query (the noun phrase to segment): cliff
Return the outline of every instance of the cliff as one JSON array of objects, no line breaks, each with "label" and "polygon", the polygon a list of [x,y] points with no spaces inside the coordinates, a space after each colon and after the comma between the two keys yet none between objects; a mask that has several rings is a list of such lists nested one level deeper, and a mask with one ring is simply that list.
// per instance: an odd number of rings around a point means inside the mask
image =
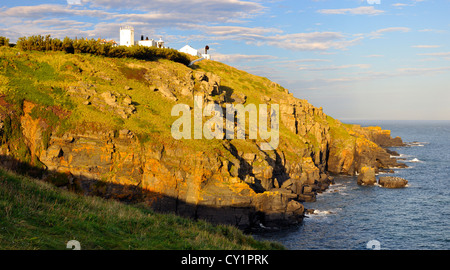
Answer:
[{"label": "cliff", "polygon": [[111,200],[107,200],[97,197],[85,196],[58,189],[54,185],[41,181],[6,171],[0,168],[0,216],[1,235],[0,242],[1,250],[66,250],[70,240],[79,241],[81,250],[229,250],[280,250],[285,248],[275,242],[257,241],[236,228],[231,226],[215,226],[206,222],[189,220],[172,214],[159,214],[137,204],[126,204]]},{"label": "cliff", "polygon": [[[356,174],[364,167],[373,167],[376,171],[401,165],[382,147],[402,145],[401,138],[391,138],[390,132],[377,127],[365,127],[344,124],[303,100],[296,98],[281,86],[264,78],[252,75],[215,61],[202,61],[192,68],[168,60],[144,61],[129,59],[114,59],[82,54],[71,55],[58,52],[21,52],[11,48],[0,48],[0,131],[1,139],[0,152],[2,165],[35,175],[58,186],[88,195],[95,195],[130,202],[144,202],[161,212],[174,212],[181,215],[213,222],[230,224],[245,228],[257,225],[280,226],[300,223],[305,210],[301,202],[315,200],[316,193],[324,191],[332,181],[332,174]],[[279,144],[275,150],[262,150],[259,146],[262,139],[174,139],[170,134],[171,124],[178,118],[171,115],[171,109],[175,104],[184,103],[194,108],[193,96],[201,96],[204,104],[279,104],[280,113]]]}]

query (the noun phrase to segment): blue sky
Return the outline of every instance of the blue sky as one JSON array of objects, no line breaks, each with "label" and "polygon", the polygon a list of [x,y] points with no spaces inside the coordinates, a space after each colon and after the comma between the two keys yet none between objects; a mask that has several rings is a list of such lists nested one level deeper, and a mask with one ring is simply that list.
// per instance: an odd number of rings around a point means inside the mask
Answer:
[{"label": "blue sky", "polygon": [[137,40],[141,34],[156,39],[163,38],[169,47],[178,49],[187,44],[199,49],[209,44],[213,59],[273,80],[290,90],[296,97],[307,100],[316,106],[324,108],[324,112],[338,119],[400,119],[423,120],[450,120],[450,21],[449,16],[450,0],[380,0],[380,4],[369,4],[367,0],[195,0],[191,1],[171,0],[70,0],[26,1],[19,0],[0,2],[0,35],[7,36],[14,42],[18,37],[39,34],[50,34],[55,37],[97,37],[119,40],[119,26],[134,25]]}]

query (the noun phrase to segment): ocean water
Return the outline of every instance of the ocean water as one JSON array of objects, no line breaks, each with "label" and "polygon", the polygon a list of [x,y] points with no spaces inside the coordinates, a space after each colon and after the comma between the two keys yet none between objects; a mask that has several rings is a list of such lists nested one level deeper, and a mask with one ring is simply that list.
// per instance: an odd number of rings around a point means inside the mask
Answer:
[{"label": "ocean water", "polygon": [[299,250],[319,249],[328,250],[357,250],[378,248],[384,250],[450,250],[450,121],[345,121],[350,123],[365,125],[377,125],[390,130],[393,137],[399,136],[407,143],[412,143],[409,147],[390,148],[401,154],[402,161],[410,167],[403,169],[394,169],[394,174],[390,173],[385,175],[398,176],[408,180],[408,186],[400,189],[389,189],[376,186],[360,186],[356,184],[356,177],[335,177],[335,183],[326,192],[317,195],[316,202],[304,203],[306,208],[316,209],[315,213],[307,216],[299,227],[283,231],[273,232],[255,236],[256,238],[274,240],[284,244],[288,249]]}]

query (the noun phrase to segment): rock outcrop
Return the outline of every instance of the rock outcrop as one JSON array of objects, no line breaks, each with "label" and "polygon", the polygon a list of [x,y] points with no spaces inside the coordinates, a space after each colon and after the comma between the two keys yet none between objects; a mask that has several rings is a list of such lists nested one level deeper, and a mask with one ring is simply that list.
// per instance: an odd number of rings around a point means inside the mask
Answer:
[{"label": "rock outcrop", "polygon": [[118,93],[114,93],[107,91],[100,93],[97,92],[95,85],[92,85],[81,82],[78,86],[70,86],[67,91],[67,95],[80,99],[85,106],[93,106],[101,111],[106,112],[111,112],[118,115],[122,118],[126,119],[136,112],[136,107],[132,104],[132,100],[129,95]]},{"label": "rock outcrop", "polygon": [[[376,173],[382,169],[397,168],[403,168],[407,166],[403,163],[399,163],[396,158],[392,158],[390,154],[384,147],[401,144],[398,138],[394,139],[390,138],[390,131],[385,131],[375,127],[362,127],[358,125],[349,125],[343,124],[337,120],[334,120],[331,132],[331,138],[330,153],[328,163],[328,171],[335,174],[341,174],[354,175],[361,172],[362,167],[370,167],[374,168]],[[376,143],[382,141],[382,145]]]},{"label": "rock outcrop", "polygon": [[372,185],[376,184],[376,182],[375,169],[370,167],[362,167],[360,172],[357,178],[357,184],[362,185]]},{"label": "rock outcrop", "polygon": [[384,177],[380,177],[378,182],[380,186],[387,188],[401,188],[406,187],[406,186],[408,183],[409,182],[405,179],[398,177],[386,176],[382,176]]}]

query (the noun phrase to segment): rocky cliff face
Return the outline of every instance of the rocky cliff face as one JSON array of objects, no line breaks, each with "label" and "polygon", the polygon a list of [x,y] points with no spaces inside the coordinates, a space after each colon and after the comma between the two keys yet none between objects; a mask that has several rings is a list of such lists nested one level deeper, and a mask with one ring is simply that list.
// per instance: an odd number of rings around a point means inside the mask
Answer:
[{"label": "rocky cliff face", "polygon": [[[222,223],[232,224],[243,228],[256,225],[275,226],[295,224],[301,221],[305,210],[301,202],[315,200],[316,193],[324,191],[332,181],[331,174],[356,174],[363,167],[371,167],[377,170],[400,165],[381,147],[402,145],[401,138],[392,139],[389,132],[380,129],[346,125],[324,114],[321,108],[316,108],[306,101],[295,98],[287,92],[275,96],[261,95],[259,99],[268,104],[280,104],[281,135],[279,148],[272,151],[262,151],[254,141],[217,140],[212,143],[210,149],[194,151],[184,143],[167,137],[162,140],[146,141],[131,129],[109,129],[99,124],[89,122],[89,119],[73,128],[59,132],[44,119],[35,113],[35,108],[41,105],[25,100],[20,109],[15,108],[4,99],[0,97],[0,134],[3,138],[0,149],[3,165],[13,166],[9,159],[14,158],[39,168],[43,173],[42,178],[63,187],[87,194],[128,201],[146,202],[156,210],[176,212],[182,215]],[[192,99],[193,95],[201,95],[206,103],[246,103],[248,96],[242,93],[228,91],[227,87],[221,85],[221,77],[211,72],[193,71],[187,68],[182,72],[172,72],[168,70],[157,70],[141,74],[150,87],[150,91],[160,92],[160,102],[173,102],[179,99]],[[81,83],[65,88],[67,96],[85,106],[91,106],[100,111],[116,114],[123,119],[133,118],[139,108],[131,96],[110,91],[98,91],[95,85]],[[15,139],[11,134],[11,122],[17,123]],[[62,119],[67,114],[61,110],[56,115]],[[18,155],[19,150],[26,154]]]}]

